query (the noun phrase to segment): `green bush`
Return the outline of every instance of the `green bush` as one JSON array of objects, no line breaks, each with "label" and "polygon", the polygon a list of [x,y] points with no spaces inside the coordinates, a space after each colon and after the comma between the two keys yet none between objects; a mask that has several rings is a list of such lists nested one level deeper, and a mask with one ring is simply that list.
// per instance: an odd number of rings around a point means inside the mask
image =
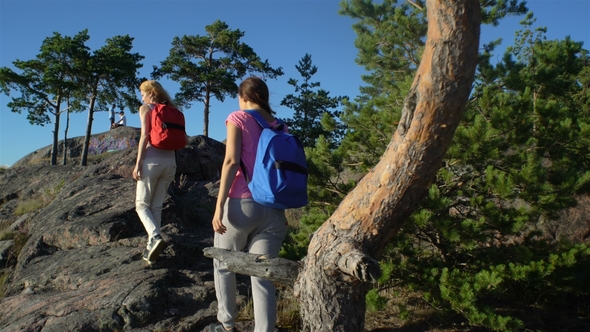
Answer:
[{"label": "green bush", "polygon": [[373,312],[382,310],[386,307],[387,303],[387,298],[383,296],[379,295],[379,293],[377,289],[372,289],[367,293],[366,298],[366,303],[367,309],[369,312]]},{"label": "green bush", "polygon": [[[493,44],[485,46],[480,58],[474,91],[465,114],[433,184],[418,208],[395,236],[381,258],[382,277],[375,289],[366,295],[369,310],[378,309],[382,302],[378,290],[399,287],[421,293],[426,301],[440,312],[461,314],[471,325],[498,331],[512,331],[526,327],[524,312],[533,307],[545,313],[553,313],[557,307],[576,316],[590,316],[588,305],[572,308],[571,303],[588,303],[590,262],[588,245],[555,236],[549,224],[573,225],[571,220],[559,217],[565,210],[576,206],[576,197],[590,193],[590,115],[589,105],[590,77],[588,50],[582,49],[582,44],[571,40],[545,40],[543,29],[532,29],[533,18],[530,14],[523,22],[524,30],[517,33],[517,41],[496,64],[491,64]],[[399,79],[396,88],[379,95],[381,86],[372,86],[356,105],[348,105],[343,117],[350,130],[337,149],[329,150],[319,145],[310,152],[310,195],[314,200],[302,218],[301,227],[291,234],[285,248],[296,256],[303,256],[310,236],[331,214],[346,193],[343,174],[363,172],[375,165],[391,137],[396,111],[391,105],[401,104],[395,97],[406,91],[405,81]]]}]

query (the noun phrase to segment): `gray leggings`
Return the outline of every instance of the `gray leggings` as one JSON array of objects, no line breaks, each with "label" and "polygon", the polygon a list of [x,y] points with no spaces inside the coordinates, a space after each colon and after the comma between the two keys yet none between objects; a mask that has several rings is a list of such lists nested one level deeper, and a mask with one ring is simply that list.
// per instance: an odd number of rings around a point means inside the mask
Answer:
[{"label": "gray leggings", "polygon": [[[224,212],[223,223],[227,230],[224,234],[214,233],[214,247],[239,251],[244,250],[253,254],[268,254],[274,256],[278,256],[283,241],[286,235],[287,223],[284,210],[266,207],[250,199],[241,199],[229,198],[226,202]],[[214,259],[214,274],[216,293],[218,304],[218,320],[227,328],[234,327],[237,315],[236,304],[236,282],[235,273],[228,270],[226,264]],[[274,332],[276,319],[276,288],[271,281],[251,276],[253,302],[254,306],[255,332]]]}]

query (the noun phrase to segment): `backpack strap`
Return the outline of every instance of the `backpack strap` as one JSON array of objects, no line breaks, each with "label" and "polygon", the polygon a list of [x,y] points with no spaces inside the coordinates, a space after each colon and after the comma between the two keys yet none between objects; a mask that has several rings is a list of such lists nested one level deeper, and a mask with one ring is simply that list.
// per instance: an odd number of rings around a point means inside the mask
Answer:
[{"label": "backpack strap", "polygon": [[262,128],[268,128],[276,131],[279,130],[283,130],[285,124],[284,123],[281,119],[275,117],[275,119],[277,123],[274,127],[271,127],[268,123],[257,111],[253,110],[245,110],[243,111],[249,114],[249,115],[253,117]]},{"label": "backpack strap", "polygon": [[242,173],[243,173],[246,180],[247,185],[249,182],[250,184],[250,180],[246,170],[245,166],[242,159],[241,161],[240,159],[240,167],[242,171]]},{"label": "backpack strap", "polygon": [[[256,121],[263,129],[266,128],[273,130],[283,130],[284,126],[285,125],[283,121],[278,118],[274,118],[278,124],[273,127],[271,127],[268,123],[257,111],[253,110],[242,110],[254,118]],[[244,164],[242,160],[240,160],[240,166],[245,178],[247,183],[251,182],[248,175]]]}]

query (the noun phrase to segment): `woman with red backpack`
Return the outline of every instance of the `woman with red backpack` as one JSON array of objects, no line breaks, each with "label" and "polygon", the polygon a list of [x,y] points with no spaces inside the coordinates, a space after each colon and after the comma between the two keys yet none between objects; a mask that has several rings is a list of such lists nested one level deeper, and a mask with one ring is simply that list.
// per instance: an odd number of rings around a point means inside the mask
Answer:
[{"label": "woman with red backpack", "polygon": [[155,147],[150,137],[152,130],[152,116],[156,108],[162,108],[158,105],[163,104],[177,109],[169,95],[158,82],[151,80],[142,82],[140,89],[143,104],[139,110],[139,114],[141,125],[141,134],[138,146],[138,153],[135,167],[132,173],[133,178],[137,180],[136,201],[136,210],[148,236],[147,246],[142,258],[150,264],[155,262],[166,245],[161,235],[161,215],[163,204],[167,194],[169,185],[174,179],[176,171],[176,165],[175,150]]}]

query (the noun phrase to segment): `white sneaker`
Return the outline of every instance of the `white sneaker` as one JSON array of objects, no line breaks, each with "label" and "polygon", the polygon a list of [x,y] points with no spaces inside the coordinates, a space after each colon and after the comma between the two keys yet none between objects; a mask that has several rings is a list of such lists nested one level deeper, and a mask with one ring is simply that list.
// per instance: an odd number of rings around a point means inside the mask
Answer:
[{"label": "white sneaker", "polygon": [[151,247],[152,248],[148,249],[147,257],[146,258],[144,254],[144,259],[149,262],[155,262],[159,256],[162,250],[165,248],[166,244],[162,237],[159,235],[157,235],[152,238],[151,243]]},{"label": "white sneaker", "polygon": [[149,251],[150,250],[146,249],[143,254],[142,256],[143,260],[144,260],[150,265],[154,264],[155,262],[156,261],[151,261],[148,259]]},{"label": "white sneaker", "polygon": [[234,327],[228,330],[224,328],[224,327],[221,323],[217,322],[218,323],[213,323],[209,325],[209,331],[212,332],[237,332],[236,328]]}]

